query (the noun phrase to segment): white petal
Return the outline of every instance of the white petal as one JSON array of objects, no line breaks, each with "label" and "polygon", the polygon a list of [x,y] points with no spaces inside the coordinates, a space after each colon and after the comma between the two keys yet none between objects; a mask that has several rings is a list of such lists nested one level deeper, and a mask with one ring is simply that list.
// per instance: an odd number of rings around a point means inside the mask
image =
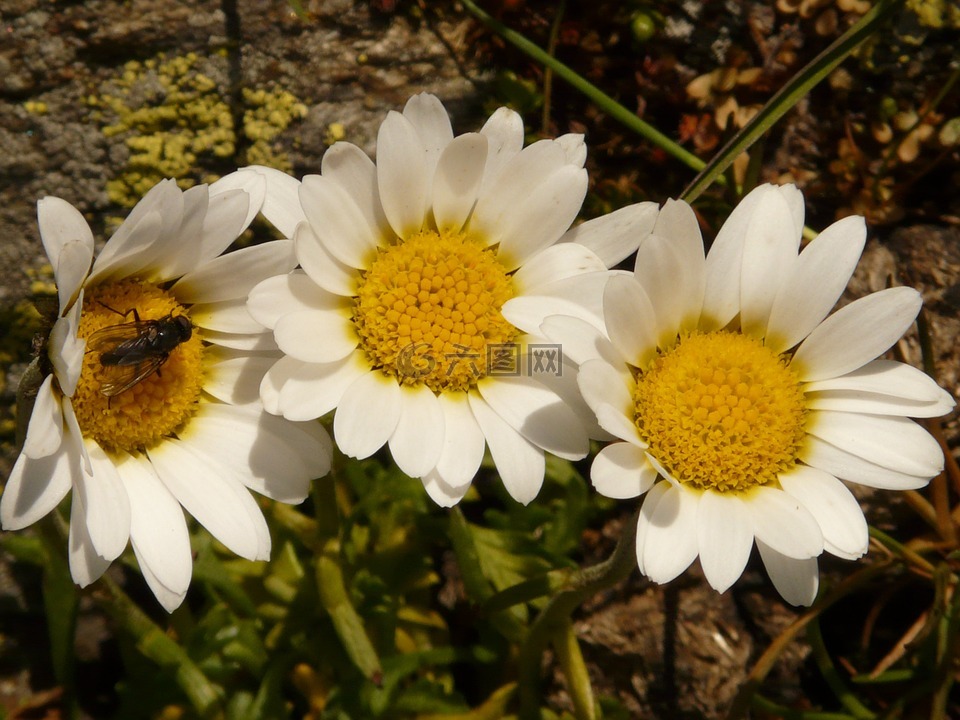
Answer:
[{"label": "white petal", "polygon": [[809,383],[803,388],[806,393],[826,391],[851,391],[869,393],[947,408],[943,412],[948,412],[954,405],[952,396],[937,385],[932,378],[920,370],[900,362],[878,359],[844,375],[829,379]]},{"label": "white petal", "polygon": [[538,494],[543,482],[545,467],[545,459],[542,451],[503,420],[477,393],[471,392],[469,396],[470,407],[485,438],[502,481],[509,494],[517,501],[525,505],[530,503]]},{"label": "white petal", "polygon": [[487,404],[506,422],[538,447],[569,460],[583,458],[589,450],[589,441],[584,428],[578,417],[558,395],[532,377],[497,377],[489,376],[477,383],[477,390]]},{"label": "white petal", "polygon": [[266,180],[266,188],[261,211],[268,221],[275,226],[284,237],[291,238],[298,224],[306,220],[298,198],[300,181],[284,172],[276,169],[264,166],[250,166],[237,171],[242,173],[249,172],[257,173]]},{"label": "white petal", "polygon": [[792,210],[780,192],[772,191],[763,195],[753,213],[746,230],[743,247],[740,292],[741,329],[746,334],[756,337],[763,337],[766,330],[772,306],[778,292],[791,273],[796,262],[800,231],[794,226]]},{"label": "white petal", "polygon": [[748,230],[753,218],[754,212],[766,195],[777,190],[773,185],[759,185],[738,203],[720,229],[712,245],[706,259],[707,273],[704,304],[704,315],[701,319],[701,330],[715,330],[725,326],[740,312],[741,280],[741,269],[743,262],[743,252]]},{"label": "white petal", "polygon": [[[155,258],[153,277],[157,282],[164,282],[182,275],[189,270],[199,267],[201,263],[202,229],[210,200],[208,185],[199,185],[190,188],[182,193],[182,213],[178,227],[170,229],[171,234],[176,234],[181,240],[177,242],[176,252],[169,252]],[[242,217],[231,219],[227,217],[222,218],[226,228],[237,230]],[[239,195],[242,202],[240,212],[246,212],[248,201],[241,192],[233,191],[232,195]],[[227,244],[237,237],[235,233]],[[215,257],[218,252],[210,256]],[[225,249],[226,244],[220,250]]]},{"label": "white petal", "polygon": [[540,182],[533,191],[523,197],[523,202],[512,201],[498,218],[495,231],[500,240],[497,257],[508,271],[517,268],[546,247],[555,243],[569,227],[579,212],[587,190],[587,175],[585,170],[567,165]]},{"label": "white petal", "polygon": [[639,496],[651,488],[657,477],[657,472],[647,460],[645,451],[627,442],[617,442],[603,448],[595,457],[591,467],[590,476],[592,484],[602,496],[617,499],[627,499]]},{"label": "white petal", "polygon": [[47,376],[41,384],[37,392],[31,414],[22,453],[29,458],[34,459],[50,456],[60,448],[63,437],[63,425],[64,421],[59,397],[52,391],[53,374]]},{"label": "white petal", "polygon": [[274,329],[274,336],[279,348],[285,353],[302,361],[314,363],[327,363],[340,361],[354,351],[359,342],[356,328],[347,311],[335,310],[298,310],[285,315],[278,320]]},{"label": "white petal", "polygon": [[440,156],[433,182],[432,205],[436,226],[441,232],[446,230],[459,231],[466,222],[475,205],[483,175],[488,148],[487,139],[478,133],[468,133],[460,136],[450,142]]},{"label": "white petal", "polygon": [[131,514],[130,540],[145,578],[158,599],[168,612],[179,606],[186,594],[192,576],[192,555],[189,535],[181,506],[159,479],[150,464],[142,459],[127,456],[117,462],[117,468],[128,492]]},{"label": "white petal", "polygon": [[869,541],[867,524],[859,504],[844,484],[831,475],[815,468],[798,465],[794,470],[779,477],[780,485],[787,493],[800,501],[811,513],[817,521],[823,534],[825,550],[839,557],[851,560],[857,559],[866,553]]},{"label": "white petal", "polygon": [[540,326],[549,315],[563,315],[582,319],[595,327],[602,328],[604,324],[602,301],[604,288],[608,279],[617,273],[611,271],[601,271],[572,276],[539,286],[535,295],[522,295],[511,298],[501,308],[501,313],[509,322],[522,331],[536,335]]},{"label": "white petal", "polygon": [[800,559],[818,556],[823,551],[823,536],[819,525],[811,513],[796,499],[782,490],[770,487],[761,486],[754,488],[741,496],[751,516],[756,538],[777,551],[791,558]]},{"label": "white petal", "polygon": [[762,560],[770,578],[780,595],[790,604],[796,606],[810,606],[816,597],[819,585],[818,564],[816,558],[796,559],[783,555],[757,539],[756,543]]},{"label": "white petal", "polygon": [[620,413],[629,418],[634,413],[634,405],[632,395],[632,376],[622,372],[604,360],[591,360],[581,366],[578,373],[578,384],[585,401],[594,410],[602,405],[609,405],[617,409]]},{"label": "white petal", "polygon": [[809,434],[799,455],[802,461],[837,477],[871,487],[896,490],[918,489],[925,486],[930,481],[930,476],[917,476],[898,472],[876,464],[840,449]]},{"label": "white petal", "polygon": [[631,276],[616,275],[610,278],[606,285],[603,297],[604,315],[610,339],[622,357],[632,366],[644,369],[656,354],[658,339],[666,333],[660,331],[656,312],[642,286]]},{"label": "white petal", "polygon": [[394,460],[400,470],[412,477],[421,477],[436,466],[441,454],[445,436],[444,415],[436,396],[428,387],[421,385],[413,387],[400,385],[401,397],[401,412],[395,429],[389,440],[389,447]]},{"label": "white petal", "polygon": [[671,581],[688,568],[698,554],[697,530],[696,526],[700,493],[671,484],[648,513],[647,508],[650,497],[641,509],[640,521],[645,524],[642,567],[644,572],[652,581],[661,584]]},{"label": "white petal", "polygon": [[427,151],[411,121],[399,113],[391,111],[379,129],[377,144],[378,185],[383,208],[392,228],[398,237],[406,239],[423,227],[427,210],[432,177],[432,165],[428,162]]},{"label": "white petal", "polygon": [[321,172],[323,176],[333,181],[343,188],[364,217],[372,235],[384,244],[394,235],[383,210],[379,195],[376,165],[360,148],[350,143],[337,142],[324,153],[321,165]]},{"label": "white petal", "polygon": [[866,238],[866,227],[862,217],[850,216],[831,225],[806,247],[793,264],[774,300],[765,334],[765,345],[777,353],[784,352],[804,339],[828,314],[842,294],[862,252]]},{"label": "white petal", "polygon": [[524,128],[523,121],[519,114],[507,107],[499,107],[490,117],[484,125],[480,132],[488,139],[489,149],[481,192],[486,192],[489,186],[498,179],[504,165],[520,152],[523,146],[524,138]]},{"label": "white petal", "polygon": [[403,110],[403,116],[410,121],[415,129],[425,151],[427,166],[427,177],[432,178],[440,156],[443,151],[451,142],[454,138],[449,116],[439,99],[434,95],[427,93],[419,93],[408,100]]},{"label": "white petal", "polygon": [[[478,470],[482,461],[485,447],[484,437],[470,408],[467,393],[455,392],[448,392],[440,395],[438,399],[443,415],[444,428],[443,447],[435,469],[423,477],[425,487],[431,477],[438,493],[442,490],[448,499],[454,497],[457,489],[462,488],[464,493]],[[428,486],[427,491],[441,505],[429,487]]]},{"label": "white petal", "polygon": [[564,360],[580,365],[595,359],[602,359],[612,365],[623,365],[626,374],[626,364],[607,337],[593,325],[579,318],[562,315],[551,315],[539,326],[540,334],[549,340],[561,345]]},{"label": "white petal", "polygon": [[78,300],[68,312],[66,316],[56,321],[51,331],[48,346],[48,355],[54,368],[60,388],[66,396],[73,397],[82,370],[86,341],[77,337],[77,331],[80,323],[83,301],[83,291],[81,291]]},{"label": "white petal", "polygon": [[645,573],[643,562],[644,550],[647,532],[650,526],[650,519],[653,515],[657,506],[664,495],[673,485],[669,482],[664,480],[654,484],[647,494],[643,501],[637,527],[636,544],[636,554],[639,569],[641,573]]},{"label": "white petal", "polygon": [[687,202],[668,200],[657,217],[652,233],[641,242],[635,264],[635,275],[654,307],[659,321],[661,346],[672,347],[679,331],[695,328],[701,313],[706,280],[706,271],[703,242],[696,216]]},{"label": "white petal", "polygon": [[277,240],[246,248],[218,257],[196,270],[184,276],[171,288],[180,303],[206,303],[245,298],[253,287],[262,280],[291,271],[297,263],[292,240]]},{"label": "white petal", "polygon": [[881,394],[850,390],[832,390],[834,391],[805,392],[805,405],[808,410],[821,410],[878,415],[903,416],[917,418],[930,418],[943,416],[951,411],[955,405],[953,398],[945,391],[937,401],[917,401]]},{"label": "white petal", "polygon": [[559,243],[577,243],[593,251],[609,269],[635,252],[642,241],[652,230],[659,210],[655,202],[636,203],[578,225],[570,229],[560,238]]},{"label": "white petal", "polygon": [[30,459],[24,453],[18,457],[6,482],[0,502],[0,523],[5,531],[19,530],[32,524],[52,511],[68,493],[75,482],[79,482],[81,471],[81,460],[79,452],[79,439],[67,436],[57,452],[39,459]]},{"label": "white petal", "polygon": [[82,502],[75,496],[71,506],[71,514],[68,547],[68,558],[72,579],[81,587],[86,587],[99,578],[109,566],[110,562],[97,554],[85,524],[84,508]]},{"label": "white petal", "polygon": [[387,376],[378,370],[370,370],[351,382],[340,399],[334,419],[334,432],[337,445],[345,455],[362,459],[368,457],[381,448],[393,434],[401,417],[402,407],[401,390],[395,379]]},{"label": "white petal", "polygon": [[[232,214],[236,210],[227,208],[229,204],[224,204],[222,210],[216,209],[222,197],[232,196],[235,190],[240,190],[247,195],[248,199],[245,216],[242,221],[238,235],[247,229],[253,220],[260,212],[265,200],[268,181],[265,175],[251,169],[241,169],[228,174],[209,185],[210,204],[204,224],[204,244],[210,243],[215,226],[219,224],[221,212]],[[229,245],[228,241],[219,251],[205,251],[203,257],[209,257],[219,255]]]},{"label": "white petal", "polygon": [[130,507],[127,492],[113,462],[95,442],[86,439],[85,444],[92,467],[92,475],[82,474],[75,488],[76,493],[80,498],[85,511],[85,524],[94,547],[99,555],[107,560],[113,560],[121,554],[128,542],[130,530]]},{"label": "white petal", "polygon": [[827,411],[818,411],[808,414],[807,432],[844,451],[900,473],[911,475],[932,477],[941,472],[944,466],[943,452],[936,440],[923,428],[909,419]]},{"label": "white petal", "polygon": [[239,298],[234,300],[193,305],[189,312],[189,317],[194,326],[207,330],[240,334],[268,333],[266,328],[249,314],[246,298]]},{"label": "white petal", "polygon": [[590,249],[576,243],[565,243],[548,247],[527,261],[513,276],[513,284],[516,295],[535,294],[542,288],[562,279],[593,272],[604,272],[606,268],[603,263]]},{"label": "white petal", "polygon": [[556,138],[556,142],[564,151],[567,163],[573,166],[580,168],[584,167],[587,154],[587,150],[583,133],[567,133]]},{"label": "white petal", "polygon": [[270,352],[276,354],[278,349],[271,333],[260,332],[252,334],[224,333],[212,330],[205,330],[202,334],[204,340],[216,346],[252,352]]},{"label": "white petal", "polygon": [[294,237],[295,247],[298,260],[303,269],[316,285],[330,293],[340,296],[350,297],[356,295],[359,277],[357,270],[337,260],[317,237],[308,223],[304,222],[297,227]]},{"label": "white petal", "polygon": [[277,360],[275,356],[246,355],[228,355],[219,360],[211,347],[209,360],[205,360],[206,370],[203,390],[218,399],[232,405],[245,405],[259,402],[259,388],[265,375]]},{"label": "white petal", "polygon": [[[183,193],[183,218],[176,232],[178,239],[174,252],[169,252],[158,258],[155,267],[155,279],[164,281],[177,278],[201,266],[223,253],[245,228],[244,224],[249,213],[251,199],[244,190],[236,189],[221,191],[216,197],[212,197],[206,184],[190,188]],[[263,178],[255,173],[245,173],[255,183],[265,185]]]},{"label": "white petal", "polygon": [[96,284],[108,279],[136,275],[149,275],[148,269],[156,257],[163,253],[170,238],[182,220],[183,204],[182,193],[173,180],[163,180],[152,188],[138,203],[97,256],[86,285]]},{"label": "white petal", "polygon": [[67,308],[77,300],[77,295],[91,268],[92,252],[90,248],[84,241],[76,240],[66,244],[53,263],[58,292],[59,302],[58,316],[62,316]]},{"label": "white petal", "polygon": [[[503,216],[510,208],[519,204],[517,200],[522,197],[524,203],[555,174],[567,169],[564,176],[571,176],[580,172],[577,168],[567,165],[565,153],[559,144],[551,140],[543,140],[528,146],[501,163],[494,174],[490,159],[475,212],[470,225],[471,229],[487,239],[491,245],[502,241],[504,236]],[[567,228],[557,234],[558,238]],[[486,128],[480,132],[486,135]]]},{"label": "white petal", "polygon": [[223,467],[196,453],[188,446],[180,441],[169,439],[150,449],[147,453],[154,468],[164,485],[193,517],[231,551],[249,560],[264,560],[269,558],[270,548],[269,532],[261,511],[247,490]]},{"label": "white petal", "polygon": [[626,441],[642,449],[647,449],[647,443],[640,437],[638,429],[634,421],[620,410],[609,404],[603,402],[594,409],[599,424],[602,428],[616,437]]},{"label": "white petal", "polygon": [[[269,390],[264,391],[281,380],[282,388],[276,401],[277,411],[289,420],[302,421],[318,418],[336,408],[347,388],[356,379],[369,371],[369,365],[362,353],[357,351],[341,362],[322,364],[302,363],[291,358],[283,358],[269,371],[261,385],[261,397],[268,411],[274,412],[269,403]],[[284,363],[285,359],[293,364]]]},{"label": "white petal", "polygon": [[[311,175],[304,178],[300,190],[300,200],[312,232],[328,252],[339,261],[352,268],[367,268],[374,257],[381,238],[380,230],[370,225],[368,219],[343,187],[333,180],[320,175]],[[297,243],[305,242],[306,238],[300,238]]]},{"label": "white petal", "polygon": [[736,494],[707,491],[701,495],[697,513],[697,534],[700,562],[708,583],[719,592],[725,592],[741,575],[748,561],[754,540],[754,530],[750,512]]},{"label": "white petal", "polygon": [[875,359],[889,348],[900,338],[917,316],[922,303],[919,293],[911,288],[896,287],[880,291],[859,299],[837,311],[812,331],[798,348],[791,363],[802,380],[809,382],[831,378],[850,372]]},{"label": "white petal", "polygon": [[[69,203],[57,197],[49,196],[37,201],[38,224],[42,242],[48,258],[56,270],[58,259],[66,246],[77,242],[77,247],[85,248],[86,262],[84,270],[89,270],[94,250],[94,239],[91,231],[82,214]],[[58,285],[65,285],[58,271],[56,276]],[[61,297],[61,313],[65,305]],[[71,288],[71,292],[77,289],[78,285]],[[79,254],[75,259],[80,260]]]},{"label": "white petal", "polygon": [[180,438],[198,455],[214,458],[216,462],[230,470],[232,476],[254,491],[281,502],[300,503],[307,497],[310,480],[325,475],[329,470],[332,447],[325,430],[317,423],[294,423],[265,413],[256,408],[235,407],[216,403],[205,403],[191,422],[180,434]]},{"label": "white petal", "polygon": [[463,497],[471,486],[470,482],[457,486],[449,484],[442,478],[437,470],[432,470],[421,478],[424,487],[427,493],[434,502],[441,507],[449,508],[457,504]]},{"label": "white petal", "polygon": [[319,287],[302,271],[296,270],[290,273],[275,276],[262,281],[251,290],[247,300],[248,311],[255,320],[265,327],[273,329],[279,320],[288,313],[305,310],[330,309],[343,306],[343,302],[340,297],[332,294]]}]

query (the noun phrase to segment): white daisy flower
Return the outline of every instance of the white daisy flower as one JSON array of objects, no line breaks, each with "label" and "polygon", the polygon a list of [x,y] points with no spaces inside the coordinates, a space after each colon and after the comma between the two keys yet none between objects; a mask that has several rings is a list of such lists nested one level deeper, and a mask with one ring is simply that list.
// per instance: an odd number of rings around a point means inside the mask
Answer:
[{"label": "white daisy flower", "polygon": [[554,349],[537,345],[544,341],[532,335],[549,309],[593,303],[598,314],[607,268],[629,255],[653,225],[657,206],[647,202],[569,230],[586,193],[585,146],[579,134],[523,146],[522,118],[504,107],[495,112],[480,132],[454,136],[448,115],[437,97],[424,94],[411,98],[402,113],[391,112],[380,127],[376,165],[355,145],[338,142],[325,153],[320,175],[307,175],[302,182],[268,168],[250,168],[268,179],[263,214],[294,242],[301,270],[264,281],[251,292],[248,307],[252,315],[270,329],[285,356],[268,371],[260,390],[266,409],[294,420],[317,418],[335,409],[334,436],[345,455],[368,457],[386,444],[402,472],[421,479],[435,502],[449,507],[463,498],[488,448],[510,495],[525,504],[537,495],[543,480],[545,450],[571,460],[588,453],[588,425],[595,424],[586,406],[578,414],[575,378]]},{"label": "white daisy flower", "polygon": [[796,187],[764,185],[749,194],[731,214],[705,258],[698,222],[687,203],[667,201],[652,233],[639,247],[634,276],[611,277],[602,296],[605,332],[579,318],[551,317],[541,326],[545,335],[563,343],[565,354],[580,362],[579,385],[601,426],[621,440],[605,447],[592,462],[592,482],[603,496],[628,499],[646,493],[636,534],[639,569],[658,583],[669,582],[699,557],[707,581],[721,593],[741,576],[754,543],[776,588],[790,604],[810,605],[818,590],[817,558],[823,551],[852,560],[867,552],[868,528],[858,502],[840,479],[878,488],[903,490],[922,487],[944,467],[938,442],[907,417],[936,417],[950,411],[955,401],[924,373],[904,364],[877,358],[902,336],[922,306],[917,291],[899,286],[864,297],[826,317],[846,287],[862,251],[867,233],[862,217],[850,217],[833,224],[800,252],[804,200]]},{"label": "white daisy flower", "polygon": [[38,201],[40,235],[55,272],[60,308],[45,354],[53,370],[41,383],[23,447],[0,500],[0,521],[5,530],[22,529],[48,514],[73,488],[68,561],[75,581],[83,587],[97,579],[130,542],[148,585],[168,612],[181,605],[192,575],[191,548],[182,506],[230,550],[250,560],[267,559],[271,543],[265,518],[246,487],[279,501],[297,503],[306,497],[310,480],[328,472],[332,448],[326,432],[316,423],[291,423],[263,411],[258,401],[259,381],[278,355],[270,337],[245,309],[246,294],[263,278],[292,269],[296,263],[291,241],[281,240],[222,254],[248,225],[263,203],[264,183],[253,176],[235,173],[208,187],[204,184],[182,192],[171,179],[158,184],[141,200],[94,260],[94,238],[82,215],[67,202],[52,196]]}]

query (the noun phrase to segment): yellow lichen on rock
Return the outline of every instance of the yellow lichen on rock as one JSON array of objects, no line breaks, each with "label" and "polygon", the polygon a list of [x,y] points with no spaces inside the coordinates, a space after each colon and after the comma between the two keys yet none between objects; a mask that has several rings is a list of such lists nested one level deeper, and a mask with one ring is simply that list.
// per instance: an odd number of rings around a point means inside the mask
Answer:
[{"label": "yellow lichen on rock", "polygon": [[[238,145],[233,113],[223,84],[201,70],[203,59],[194,53],[175,57],[158,56],[144,61],[129,61],[118,76],[102,84],[98,93],[89,96],[86,102],[94,108],[91,117],[101,123],[104,136],[122,138],[129,155],[124,171],[106,184],[110,200],[123,207],[131,207],[160,179],[173,177],[183,189],[210,177],[223,166],[223,160],[235,157]],[[236,164],[264,164],[286,170],[290,170],[290,161],[283,152],[273,146],[273,142],[292,122],[305,116],[308,109],[288,91],[243,89],[243,134],[250,142],[244,158],[236,158]]]}]

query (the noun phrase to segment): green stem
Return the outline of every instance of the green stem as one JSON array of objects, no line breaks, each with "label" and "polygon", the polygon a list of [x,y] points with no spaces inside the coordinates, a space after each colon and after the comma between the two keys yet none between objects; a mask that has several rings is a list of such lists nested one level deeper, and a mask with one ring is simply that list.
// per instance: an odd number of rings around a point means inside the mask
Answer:
[{"label": "green stem", "polygon": [[572,624],[568,620],[554,638],[553,643],[559,664],[567,681],[567,690],[573,701],[575,716],[578,720],[596,720],[596,706],[592,687],[586,665]]},{"label": "green stem", "polygon": [[221,690],[209,680],[181,646],[171,638],[158,626],[107,576],[102,576],[101,583],[110,591],[111,601],[103,603],[103,607],[120,626],[133,637],[137,648],[146,657],[162,667],[172,670],[177,682],[200,717],[210,720],[224,718]]},{"label": "green stem", "polygon": [[694,170],[699,171],[705,167],[705,162],[641,119],[635,113],[622,105],[571,69],[519,33],[510,29],[478,7],[472,0],[461,0],[467,10],[494,32],[536,61],[548,68],[557,76],[569,84],[588,98],[607,114]]},{"label": "green stem", "polygon": [[620,540],[612,556],[602,563],[573,574],[568,587],[556,594],[532,624],[520,652],[519,663],[520,719],[525,720],[535,720],[539,718],[539,685],[542,656],[550,640],[560,635],[569,625],[569,619],[573,611],[589,597],[626,579],[636,567],[635,543],[640,507],[627,523]]},{"label": "green stem", "polygon": [[876,576],[890,568],[890,562],[878,562],[859,571],[843,580],[833,589],[821,595],[812,607],[799,617],[776,638],[772,641],[752,668],[746,680],[742,682],[726,716],[726,720],[734,720],[747,716],[752,702],[764,679],[772,669],[781,654],[804,628],[830,606],[849,594],[862,588]]},{"label": "green stem", "polygon": [[771,98],[764,106],[719,152],[699,174],[681,195],[682,199],[692,203],[710,185],[721,179],[722,174],[740,154],[749,148],[819,83],[831,73],[845,58],[874,33],[886,18],[905,1],[903,0],[880,0],[861,19],[814,59]]},{"label": "green stem", "polygon": [[[479,605],[494,596],[494,589],[484,574],[476,546],[468,524],[459,507],[455,506],[449,514],[449,533],[467,596]],[[490,612],[490,619],[495,628],[508,640],[516,642],[523,636],[524,630],[519,618],[506,609]]]},{"label": "green stem", "polygon": [[785,720],[854,720],[853,716],[845,713],[841,713],[814,711],[803,711],[790,708],[775,703],[760,695],[755,695],[753,699],[753,705],[756,709],[765,713],[769,713]]},{"label": "green stem", "polygon": [[928,573],[933,574],[935,570],[934,566],[928,561],[917,553],[885,533],[872,526],[869,526],[869,532],[870,536],[879,542],[892,552],[911,564]]},{"label": "green stem", "polygon": [[873,720],[875,714],[862,704],[859,699],[845,683],[841,677],[827,651],[822,635],[818,618],[814,618],[807,627],[807,635],[815,661],[821,674],[843,706],[856,718],[860,720]]}]

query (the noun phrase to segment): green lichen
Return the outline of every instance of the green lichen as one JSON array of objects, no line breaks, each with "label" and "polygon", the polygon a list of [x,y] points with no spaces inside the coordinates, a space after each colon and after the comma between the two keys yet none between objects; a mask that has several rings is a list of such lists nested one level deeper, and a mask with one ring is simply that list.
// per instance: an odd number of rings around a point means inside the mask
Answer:
[{"label": "green lichen", "polygon": [[917,16],[917,19],[921,26],[934,29],[955,28],[960,28],[960,6],[956,5],[955,0],[907,0],[906,7]]},{"label": "green lichen", "polygon": [[87,102],[93,109],[92,118],[99,122],[106,137],[122,139],[129,153],[125,169],[106,184],[110,200],[123,207],[132,207],[151,187],[163,178],[175,178],[182,188],[215,179],[224,167],[252,163],[265,164],[285,170],[290,170],[289,158],[273,146],[277,136],[293,122],[306,114],[306,107],[286,91],[244,90],[243,134],[250,141],[245,159],[236,158],[238,142],[230,105],[224,90],[215,79],[200,71],[203,59],[193,53],[169,58],[162,54],[148,60],[127,62],[119,76],[102,84],[97,93],[88,97]]},{"label": "green lichen", "polygon": [[289,172],[292,166],[288,156],[274,146],[274,140],[295,121],[304,118],[307,113],[307,107],[288,91],[277,89],[269,90],[244,88],[242,95],[245,107],[243,118],[244,135],[251,142],[246,152],[246,163],[264,165]]}]

